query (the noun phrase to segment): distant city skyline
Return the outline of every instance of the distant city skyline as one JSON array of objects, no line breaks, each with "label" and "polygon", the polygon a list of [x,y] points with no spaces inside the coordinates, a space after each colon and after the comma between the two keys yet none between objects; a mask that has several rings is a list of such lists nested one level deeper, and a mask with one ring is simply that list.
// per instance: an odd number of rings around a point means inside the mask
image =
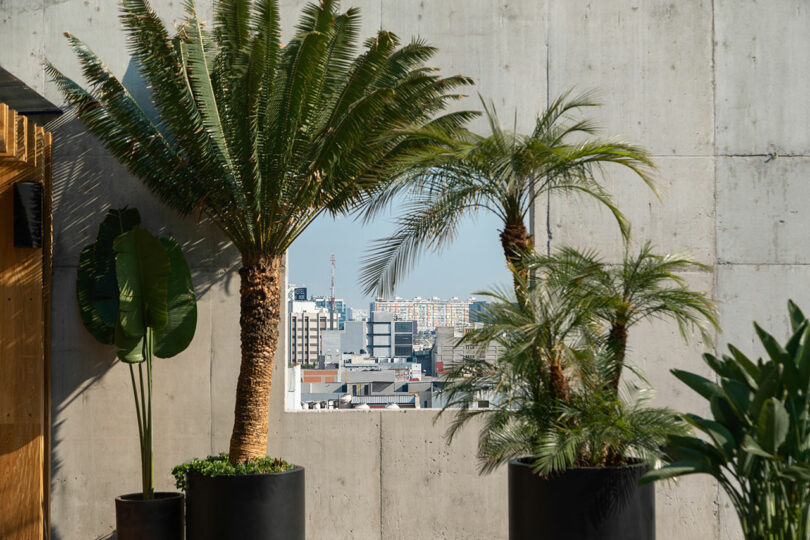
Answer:
[{"label": "distant city skyline", "polygon": [[[358,280],[362,258],[374,239],[389,235],[394,229],[392,216],[383,216],[365,226],[351,218],[321,216],[294,242],[289,254],[289,283],[308,288],[308,295],[328,295],[330,286],[330,256],[334,253],[336,260],[335,285],[335,297],[343,298],[349,307],[366,308],[375,297],[362,294]],[[441,254],[425,253],[415,267],[401,282],[394,294],[404,298],[422,297],[427,299],[434,296],[444,299],[455,297],[465,299],[482,290],[490,290],[495,286],[507,284],[511,281],[504,262],[499,239],[500,222],[496,216],[482,212],[474,219],[470,216],[464,220],[454,244]]]}]

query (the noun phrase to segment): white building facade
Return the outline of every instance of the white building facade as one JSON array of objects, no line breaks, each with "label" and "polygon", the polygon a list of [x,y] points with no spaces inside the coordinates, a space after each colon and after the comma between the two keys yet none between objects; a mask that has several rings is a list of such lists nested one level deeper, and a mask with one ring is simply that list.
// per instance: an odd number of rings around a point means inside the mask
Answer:
[{"label": "white building facade", "polygon": [[470,307],[476,300],[472,298],[465,300],[454,298],[443,300],[435,297],[428,299],[418,297],[408,300],[397,297],[389,300],[379,298],[371,304],[371,312],[388,312],[394,314],[395,319],[404,320],[417,320],[417,331],[433,331],[438,327],[445,327],[464,326],[469,324],[469,313]]}]

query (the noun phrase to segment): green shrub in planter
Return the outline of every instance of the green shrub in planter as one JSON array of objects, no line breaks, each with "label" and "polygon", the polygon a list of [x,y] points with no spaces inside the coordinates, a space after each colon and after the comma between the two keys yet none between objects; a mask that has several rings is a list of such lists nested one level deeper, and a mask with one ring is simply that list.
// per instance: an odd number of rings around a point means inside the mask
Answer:
[{"label": "green shrub in planter", "polygon": [[794,302],[787,302],[793,335],[783,345],[755,323],[754,328],[768,355],[767,359],[751,360],[733,345],[729,345],[730,353],[719,357],[705,353],[704,360],[716,375],[716,382],[690,372],[673,370],[674,375],[710,402],[712,419],[690,414],[684,415],[684,419],[704,434],[704,438],[681,436],[670,437],[668,453],[672,463],[644,475],[643,482],[700,473],[709,474],[717,480],[728,495],[737,513],[746,539],[810,539],[810,383],[810,323]]},{"label": "green shrub in planter", "polygon": [[[713,301],[704,293],[690,290],[680,273],[699,265],[687,259],[654,254],[647,244],[637,253],[627,253],[621,264],[607,264],[592,253],[565,247],[550,255],[527,255],[521,260],[525,273],[515,272],[515,295],[511,291],[489,295],[493,300],[477,318],[482,325],[469,329],[457,344],[478,352],[467,355],[451,369],[445,388],[446,405],[442,412],[455,413],[449,429],[450,438],[473,417],[481,420],[478,451],[482,472],[490,472],[508,461],[509,540],[547,539],[552,540],[650,540],[655,538],[655,497],[653,486],[637,487],[638,478],[661,456],[661,448],[672,433],[685,434],[687,425],[671,409],[648,406],[647,389],[621,378],[629,369],[626,354],[628,332],[640,321],[657,318],[675,321],[683,331],[700,328],[708,338],[715,319]],[[491,407],[477,408],[480,400],[487,400]]]},{"label": "green shrub in planter", "polygon": [[263,457],[233,465],[229,461],[227,452],[214,456],[209,456],[205,459],[195,458],[188,462],[174,467],[172,471],[177,488],[185,491],[188,486],[188,474],[193,473],[198,473],[204,476],[213,477],[226,475],[231,476],[285,472],[296,468],[295,466],[279,458]]}]

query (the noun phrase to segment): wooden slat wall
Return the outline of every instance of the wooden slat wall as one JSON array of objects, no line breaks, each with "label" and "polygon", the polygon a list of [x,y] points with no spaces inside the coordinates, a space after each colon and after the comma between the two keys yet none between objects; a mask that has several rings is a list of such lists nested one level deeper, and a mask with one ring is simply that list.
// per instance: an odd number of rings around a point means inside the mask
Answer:
[{"label": "wooden slat wall", "polygon": [[[43,539],[46,524],[49,483],[49,406],[47,357],[48,353],[47,326],[50,304],[49,290],[51,245],[50,210],[51,184],[50,135],[0,103],[0,538],[11,540]],[[13,247],[13,182],[31,180],[42,182],[45,199],[43,214],[44,249]]]}]

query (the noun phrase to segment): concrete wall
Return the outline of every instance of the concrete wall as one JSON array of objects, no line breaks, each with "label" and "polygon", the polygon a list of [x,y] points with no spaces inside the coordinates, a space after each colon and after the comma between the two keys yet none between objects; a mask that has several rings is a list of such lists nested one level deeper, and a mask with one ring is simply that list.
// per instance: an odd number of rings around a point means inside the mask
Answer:
[{"label": "concrete wall", "polygon": [[[608,132],[649,147],[658,163],[661,203],[634,179],[617,173],[608,183],[633,223],[636,243],[650,238],[661,250],[687,252],[715,269],[687,276],[696,287],[712,291],[721,302],[722,343],[732,341],[745,350],[754,349],[750,321],[754,318],[783,335],[785,301],[789,296],[810,307],[807,226],[807,177],[810,172],[810,96],[807,73],[810,66],[810,11],[802,0],[616,0],[605,2],[574,0],[355,0],[363,11],[363,35],[383,26],[406,39],[417,33],[441,49],[434,63],[446,72],[470,75],[509,119],[515,106],[520,129],[529,129],[534,115],[552,97],[569,88],[598,89],[606,106],[593,113]],[[122,169],[75,121],[54,126],[55,236],[53,368],[54,470],[52,481],[53,538],[84,539],[108,535],[112,529],[114,495],[139,489],[136,431],[126,370],[113,364],[111,351],[94,343],[79,323],[74,296],[77,252],[95,236],[95,229],[106,208],[128,204],[140,208],[147,226],[175,234],[189,256],[200,301],[197,335],[187,352],[156,367],[156,474],[160,489],[171,489],[169,469],[181,460],[227,449],[239,352],[237,255],[210,224],[175,217]],[[475,469],[475,429],[470,429],[450,448],[443,442],[444,420],[435,425],[430,411],[284,413],[281,380],[273,394],[270,451],[307,467],[310,538],[506,538],[506,471],[479,478]],[[0,2],[0,64],[56,103],[62,102],[39,63],[46,56],[73,76],[79,72],[60,32],[68,30],[85,39],[127,83],[138,85],[118,24],[116,3],[108,0],[7,0]],[[737,539],[734,516],[711,481],[691,477],[658,490],[658,538]],[[695,399],[667,373],[672,366],[701,371],[699,340],[685,346],[671,326],[651,325],[631,336],[632,356],[659,390],[659,402],[693,411]],[[567,243],[598,248],[610,259],[620,256],[620,238],[606,215],[588,201],[555,199],[539,204],[532,219],[538,244],[543,246],[549,227],[551,246]],[[181,14],[181,1],[153,1],[168,23]],[[283,1],[284,28],[289,29],[302,2]],[[202,10],[211,21],[211,1],[200,1]]]}]

